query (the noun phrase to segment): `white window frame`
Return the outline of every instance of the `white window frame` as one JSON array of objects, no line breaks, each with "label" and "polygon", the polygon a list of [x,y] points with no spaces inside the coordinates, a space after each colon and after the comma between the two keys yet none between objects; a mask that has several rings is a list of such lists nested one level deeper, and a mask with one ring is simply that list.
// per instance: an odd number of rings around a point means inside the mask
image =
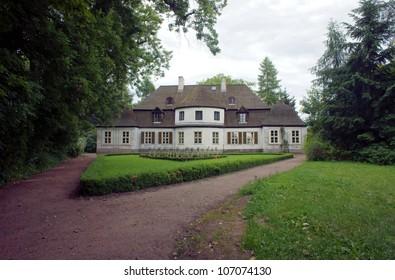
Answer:
[{"label": "white window frame", "polygon": [[212,144],[216,144],[215,145],[219,144],[219,132],[212,132]]},{"label": "white window frame", "polygon": [[112,131],[104,131],[104,144],[111,144],[112,142]]},{"label": "white window frame", "polygon": [[234,145],[239,144],[239,132],[231,132],[231,144]]},{"label": "white window frame", "polygon": [[122,144],[129,144],[130,142],[130,132],[128,131],[122,131]]},{"label": "white window frame", "polygon": [[255,144],[255,141],[254,132],[246,132],[246,144],[250,145]]},{"label": "white window frame", "polygon": [[170,139],[169,141],[170,137],[170,132],[162,132],[162,137],[161,135],[162,139],[161,138],[162,143],[160,144],[170,144]]},{"label": "white window frame", "polygon": [[184,139],[185,136],[184,132],[178,132],[178,144],[183,145],[184,145],[184,141],[185,137]]},{"label": "white window frame", "polygon": [[247,121],[247,114],[245,113],[240,113],[239,116],[239,123],[246,123]]},{"label": "white window frame", "polygon": [[279,130],[275,129],[277,130],[270,130],[269,141],[270,144],[279,144]]},{"label": "white window frame", "polygon": [[291,144],[300,144],[300,130],[292,130],[291,133]]},{"label": "white window frame", "polygon": [[153,142],[152,139],[153,132],[143,132],[144,134],[144,143],[142,144],[155,144],[151,142]]},{"label": "white window frame", "polygon": [[194,144],[202,144],[202,131],[195,131],[194,134]]}]

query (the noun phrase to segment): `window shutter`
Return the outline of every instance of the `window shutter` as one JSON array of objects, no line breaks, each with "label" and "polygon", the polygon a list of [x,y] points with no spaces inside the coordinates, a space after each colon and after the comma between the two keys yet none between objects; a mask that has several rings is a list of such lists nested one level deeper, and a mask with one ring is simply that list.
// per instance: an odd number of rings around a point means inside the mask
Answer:
[{"label": "window shutter", "polygon": [[158,144],[162,144],[162,132],[159,132],[159,139],[158,142],[159,140]]},{"label": "window shutter", "polygon": [[155,144],[155,132],[151,132],[152,134],[152,144]]},{"label": "window shutter", "polygon": [[169,132],[169,144],[173,144],[173,132]]},{"label": "window shutter", "polygon": [[240,132],[238,134],[238,144],[242,144],[243,140],[243,134],[244,133]]},{"label": "window shutter", "polygon": [[141,132],[141,144],[145,144],[144,141],[144,132]]},{"label": "window shutter", "polygon": [[231,144],[231,132],[228,132],[227,135],[227,144]]},{"label": "window shutter", "polygon": [[258,144],[258,133],[256,132],[254,132],[254,144]]},{"label": "window shutter", "polygon": [[243,140],[242,144],[246,144],[247,142],[247,133],[245,132],[243,132]]}]

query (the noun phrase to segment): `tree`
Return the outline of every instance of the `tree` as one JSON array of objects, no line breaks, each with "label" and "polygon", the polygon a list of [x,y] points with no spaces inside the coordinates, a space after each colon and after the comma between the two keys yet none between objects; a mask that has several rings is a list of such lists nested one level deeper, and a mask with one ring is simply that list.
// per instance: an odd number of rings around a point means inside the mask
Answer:
[{"label": "tree", "polygon": [[226,4],[225,0],[205,0],[196,2],[184,0],[136,0],[92,0],[58,1],[50,0],[30,1],[24,0],[18,1],[0,0],[0,183],[5,181],[31,167],[43,166],[54,157],[76,156],[80,150],[79,139],[92,120],[105,124],[130,105],[129,84],[138,84],[142,77],[163,75],[163,69],[167,68],[171,53],[163,48],[157,34],[165,16],[169,18],[170,27],[177,32],[186,32],[190,29],[195,30],[197,38],[205,42],[213,54],[219,53],[218,36],[214,27],[217,18]]},{"label": "tree", "polygon": [[295,98],[288,93],[286,88],[282,89],[281,89],[279,94],[279,98],[284,101],[284,103],[292,107],[293,107],[294,111],[296,108],[296,102]]},{"label": "tree", "polygon": [[246,81],[247,80],[241,79],[235,79],[228,75],[228,76],[223,75],[225,74],[219,73],[219,74],[201,81],[198,81],[197,84],[200,85],[220,85],[222,81],[222,78],[225,77],[227,86],[228,85],[246,85],[251,87],[255,85],[255,83]]},{"label": "tree", "polygon": [[260,64],[260,68],[259,69],[260,73],[258,76],[258,89],[257,93],[268,105],[272,105],[276,103],[280,98],[280,93],[281,89],[280,85],[280,81],[277,77],[278,72],[271,60],[266,56]]},{"label": "tree", "polygon": [[[361,156],[365,160],[369,160],[370,154],[376,154],[377,150],[383,158],[392,154],[392,158],[385,161],[395,163],[395,156],[393,152],[395,145],[395,128],[393,124],[395,120],[395,65],[394,61],[395,55],[394,35],[395,31],[395,10],[393,1],[362,0],[358,8],[352,11],[351,15],[355,24],[344,24],[350,41],[346,43],[343,35],[335,34],[338,39],[336,44],[327,44],[327,50],[324,55],[319,61],[316,73],[318,84],[321,88],[321,95],[314,99],[305,100],[305,109],[313,108],[313,112],[317,113],[315,127],[319,129],[322,138],[335,146],[338,150],[347,151],[356,157]],[[334,32],[330,32],[329,37],[333,37]],[[314,101],[321,101],[318,106]],[[331,42],[330,38],[327,42]]]},{"label": "tree", "polygon": [[148,77],[144,77],[141,83],[140,83],[136,86],[136,90],[135,93],[139,99],[140,98],[142,100],[147,96],[154,91],[155,91],[155,86],[150,80]]}]

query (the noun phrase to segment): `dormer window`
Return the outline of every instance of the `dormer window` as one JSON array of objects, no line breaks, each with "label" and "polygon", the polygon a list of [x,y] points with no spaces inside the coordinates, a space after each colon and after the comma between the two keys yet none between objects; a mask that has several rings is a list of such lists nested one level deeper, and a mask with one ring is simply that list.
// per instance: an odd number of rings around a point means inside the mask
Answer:
[{"label": "dormer window", "polygon": [[239,123],[247,123],[248,119],[248,114],[249,114],[248,110],[243,107],[242,107],[237,111],[236,115],[237,113]]},{"label": "dormer window", "polygon": [[163,122],[163,117],[164,113],[157,107],[152,111],[152,116],[154,124],[155,123],[159,123]]},{"label": "dormer window", "polygon": [[228,104],[231,105],[235,105],[236,99],[233,97],[229,97],[228,100]]},{"label": "dormer window", "polygon": [[171,97],[167,97],[166,101],[166,105],[169,106],[175,105],[174,104],[174,99]]}]

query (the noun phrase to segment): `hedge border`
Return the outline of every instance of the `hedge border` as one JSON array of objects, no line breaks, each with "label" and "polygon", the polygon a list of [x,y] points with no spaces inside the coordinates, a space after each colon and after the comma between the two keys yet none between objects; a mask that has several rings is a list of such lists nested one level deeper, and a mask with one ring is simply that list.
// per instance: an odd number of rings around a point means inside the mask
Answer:
[{"label": "hedge border", "polygon": [[179,168],[172,170],[148,173],[147,171],[134,176],[125,175],[114,178],[88,179],[81,178],[80,184],[81,188],[80,194],[84,196],[97,196],[111,193],[128,192],[153,187],[174,184],[196,180],[232,172],[252,167],[271,163],[282,160],[288,159],[294,156],[291,154],[285,154],[275,158],[271,158],[253,159],[234,162],[214,163],[197,165],[192,167]]}]

